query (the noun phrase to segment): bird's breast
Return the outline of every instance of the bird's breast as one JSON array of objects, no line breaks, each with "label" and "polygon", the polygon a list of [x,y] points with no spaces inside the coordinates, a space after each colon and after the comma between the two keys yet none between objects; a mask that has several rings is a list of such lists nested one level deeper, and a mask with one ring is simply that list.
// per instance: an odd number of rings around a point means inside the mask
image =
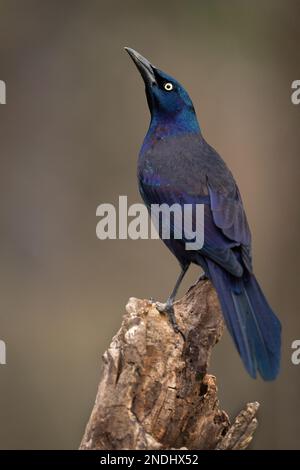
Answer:
[{"label": "bird's breast", "polygon": [[157,139],[148,147],[143,146],[139,156],[138,167],[138,176],[141,184],[145,184],[159,188],[171,187],[175,190],[193,196],[208,196],[208,185],[225,197],[235,197],[237,188],[233,176],[223,160],[215,150],[205,141],[200,133],[184,134],[177,136],[167,136],[161,139]]},{"label": "bird's breast", "polygon": [[157,187],[171,187],[179,191],[184,191],[190,194],[207,194],[207,187],[206,183],[207,167],[205,157],[202,152],[202,147],[198,136],[190,135],[184,135],[186,136],[163,138],[154,141],[146,150],[142,150],[139,157],[138,166],[138,176],[140,181],[144,184]]}]

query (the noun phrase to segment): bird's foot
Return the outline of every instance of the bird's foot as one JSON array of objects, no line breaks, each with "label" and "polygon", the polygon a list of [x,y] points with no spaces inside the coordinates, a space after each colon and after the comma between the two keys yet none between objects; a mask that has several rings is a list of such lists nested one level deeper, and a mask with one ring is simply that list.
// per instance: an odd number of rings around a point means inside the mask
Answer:
[{"label": "bird's foot", "polygon": [[167,314],[169,320],[172,326],[175,333],[180,333],[184,341],[185,341],[185,337],[183,333],[180,329],[176,321],[173,304],[169,303],[170,302],[163,303],[159,302],[155,302],[155,305],[158,311],[161,313]]}]

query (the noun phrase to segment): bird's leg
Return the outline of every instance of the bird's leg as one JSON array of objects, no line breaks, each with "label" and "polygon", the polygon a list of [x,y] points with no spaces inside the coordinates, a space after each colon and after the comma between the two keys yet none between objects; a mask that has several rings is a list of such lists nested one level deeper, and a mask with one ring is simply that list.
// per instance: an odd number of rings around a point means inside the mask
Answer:
[{"label": "bird's leg", "polygon": [[178,333],[178,332],[183,336],[184,340],[185,338],[183,334],[180,330],[177,324],[174,312],[174,309],[173,304],[177,293],[183,279],[187,271],[190,264],[190,262],[182,267],[182,269],[171,294],[168,298],[165,304],[160,303],[156,301],[156,308],[162,313],[166,313],[170,321],[175,332]]}]

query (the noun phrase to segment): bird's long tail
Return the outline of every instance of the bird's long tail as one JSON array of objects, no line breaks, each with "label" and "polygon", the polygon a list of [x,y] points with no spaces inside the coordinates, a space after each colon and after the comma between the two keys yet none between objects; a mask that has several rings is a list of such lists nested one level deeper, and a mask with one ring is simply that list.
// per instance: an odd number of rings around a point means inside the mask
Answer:
[{"label": "bird's long tail", "polygon": [[256,372],[258,371],[264,380],[271,380],[275,379],[279,371],[280,361],[281,337],[281,325],[278,319],[270,307],[258,283],[253,274],[246,274],[241,278],[235,278],[212,261],[208,261],[208,269],[211,280],[218,294],[226,324],[234,340],[236,346],[247,370],[252,377],[256,379]]}]

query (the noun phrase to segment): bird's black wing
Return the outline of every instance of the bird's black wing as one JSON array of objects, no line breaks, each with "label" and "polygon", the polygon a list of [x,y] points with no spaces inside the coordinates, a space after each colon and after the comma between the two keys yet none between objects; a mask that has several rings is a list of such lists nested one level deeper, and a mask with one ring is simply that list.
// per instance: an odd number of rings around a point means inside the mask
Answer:
[{"label": "bird's black wing", "polygon": [[[209,197],[205,196],[195,196],[178,190],[169,183],[164,185],[155,183],[150,179],[146,182],[140,180],[140,192],[149,210],[153,204],[166,204],[170,206],[174,204],[180,204],[184,212],[186,205],[194,206],[197,204],[204,204],[204,245],[199,251],[200,255],[207,256],[235,276],[241,276],[243,271],[240,263],[234,253],[232,248],[238,245],[235,241],[231,240],[223,234],[221,230],[216,225],[213,218],[213,214],[210,207]],[[182,231],[182,226],[178,227],[175,219],[171,221],[171,227],[173,234],[182,233],[182,238],[181,243],[184,244],[191,241],[192,235],[186,232]],[[185,217],[194,217],[195,211],[192,210],[188,213],[185,212]],[[194,221],[192,219],[188,224],[190,227],[194,225]]]},{"label": "bird's black wing", "polygon": [[[212,211],[214,223],[228,239],[234,241],[240,246],[240,250],[243,261],[248,270],[252,272],[251,241],[251,234],[240,193],[232,175],[221,158],[215,150],[207,144],[210,159],[212,163],[207,174],[207,185],[210,198],[210,206]],[[215,171],[217,166],[219,171]]]}]

